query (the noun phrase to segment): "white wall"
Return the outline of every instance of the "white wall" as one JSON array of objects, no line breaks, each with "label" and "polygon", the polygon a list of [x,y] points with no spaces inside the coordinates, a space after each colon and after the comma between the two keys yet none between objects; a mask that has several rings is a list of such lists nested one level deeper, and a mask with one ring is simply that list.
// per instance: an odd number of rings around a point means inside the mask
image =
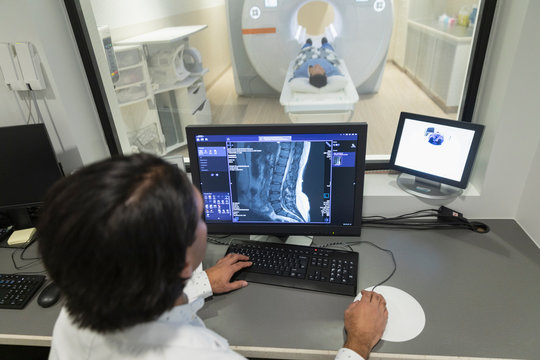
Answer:
[{"label": "white wall", "polygon": [[[517,51],[514,69],[514,77],[516,93],[512,93],[512,106],[510,110],[519,109],[519,114],[534,123],[530,128],[520,129],[524,132],[539,132],[540,112],[539,108],[540,90],[540,73],[538,60],[540,56],[540,43],[538,39],[539,28],[537,17],[540,12],[540,1],[530,1],[526,17],[524,22],[522,34]],[[517,212],[516,219],[529,234],[540,245],[540,145],[537,141],[536,149],[529,168],[529,173],[525,175],[526,181]],[[522,139],[516,139],[517,143]]]},{"label": "white wall", "polygon": [[447,0],[410,0],[409,19],[417,20],[428,19],[435,19],[444,13],[446,9]]},{"label": "white wall", "polygon": [[[35,45],[42,61],[42,69],[47,80],[47,90],[36,92],[48,131],[57,153],[76,147],[84,163],[88,163],[105,157],[109,155],[89,89],[82,65],[61,0],[18,0],[16,1],[2,1],[0,15],[0,42],[30,41]],[[0,126],[22,124],[23,120],[12,92],[1,83],[0,98]],[[51,123],[52,118],[61,139],[61,144]]]},{"label": "white wall", "polygon": [[95,15],[96,21],[98,25],[107,25],[112,28],[116,28],[160,19],[199,10],[223,5],[225,0],[188,0],[190,1],[166,0],[153,1],[145,0],[91,0],[91,4]]},{"label": "white wall", "polygon": [[529,174],[527,177],[527,182],[522,195],[517,214],[516,219],[529,235],[531,238],[535,239],[537,244],[540,246],[540,223],[539,219],[540,209],[540,193],[539,189],[540,179],[540,145],[537,149]]}]

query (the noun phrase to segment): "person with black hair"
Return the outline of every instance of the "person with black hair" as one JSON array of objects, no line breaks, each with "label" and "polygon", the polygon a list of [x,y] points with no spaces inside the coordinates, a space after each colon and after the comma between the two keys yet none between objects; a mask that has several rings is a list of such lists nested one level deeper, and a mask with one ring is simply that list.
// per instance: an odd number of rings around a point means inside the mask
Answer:
[{"label": "person with black hair", "polygon": [[309,78],[309,83],[315,87],[320,88],[327,85],[328,77],[338,75],[344,75],[338,70],[339,60],[332,45],[328,41],[326,37],[323,37],[319,48],[314,47],[312,40],[308,38],[302,48],[293,65],[293,75],[291,79],[302,77]]},{"label": "person with black hair", "polygon": [[[200,269],[206,250],[206,225],[203,219],[203,199],[184,173],[175,166],[153,155],[138,154],[111,158],[88,166],[57,182],[48,192],[38,225],[39,247],[45,267],[63,295],[64,305],[54,327],[50,359],[153,359],[174,358],[197,359],[245,359],[231,350],[226,340],[206,327],[196,313],[203,306],[205,297],[239,289],[248,285],[245,281],[231,281],[233,273],[251,265],[247,256],[230,253],[204,272]],[[380,294],[366,292],[362,300],[351,304],[345,313],[345,326],[349,337],[337,357],[366,358],[382,335],[388,317],[384,300]]]}]

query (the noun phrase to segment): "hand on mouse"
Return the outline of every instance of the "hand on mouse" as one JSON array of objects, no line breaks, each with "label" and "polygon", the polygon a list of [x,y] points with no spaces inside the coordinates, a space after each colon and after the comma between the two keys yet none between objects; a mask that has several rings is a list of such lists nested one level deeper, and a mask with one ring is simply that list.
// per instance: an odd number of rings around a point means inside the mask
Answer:
[{"label": "hand on mouse", "polygon": [[385,329],[388,318],[388,312],[386,306],[386,302],[383,296],[374,292],[362,290],[362,297],[360,301],[355,301],[346,309],[344,323],[347,334],[347,340],[343,346],[356,352],[366,360],[370,352],[380,339]]},{"label": "hand on mouse", "polygon": [[252,262],[246,261],[250,259],[246,255],[234,254],[231,253],[222,258],[213,266],[205,270],[209,279],[212,290],[214,294],[226,293],[246,286],[248,285],[247,281],[242,280],[231,282],[230,281],[234,273],[244,268],[251,266]]}]

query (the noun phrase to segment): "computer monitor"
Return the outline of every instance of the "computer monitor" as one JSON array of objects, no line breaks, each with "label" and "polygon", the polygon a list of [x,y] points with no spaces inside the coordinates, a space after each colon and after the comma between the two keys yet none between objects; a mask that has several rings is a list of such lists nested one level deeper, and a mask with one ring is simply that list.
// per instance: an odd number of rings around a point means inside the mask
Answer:
[{"label": "computer monitor", "polygon": [[330,125],[315,124],[229,125],[188,126],[186,129],[192,180],[201,192],[205,203],[205,218],[209,234],[229,234],[272,235],[284,238],[290,235],[329,235],[360,236],[366,147],[367,123],[338,123]]},{"label": "computer monitor", "polygon": [[18,126],[0,127],[0,212],[7,213],[16,230],[34,226],[28,214],[27,209],[41,204],[44,196],[49,187],[63,175],[44,124],[31,124]]},{"label": "computer monitor", "polygon": [[417,196],[435,199],[446,199],[458,196],[467,185],[474,160],[476,156],[481,137],[484,129],[483,125],[428,116],[410,113],[402,112],[398,124],[390,160],[390,168],[403,172],[396,181],[402,189]]}]

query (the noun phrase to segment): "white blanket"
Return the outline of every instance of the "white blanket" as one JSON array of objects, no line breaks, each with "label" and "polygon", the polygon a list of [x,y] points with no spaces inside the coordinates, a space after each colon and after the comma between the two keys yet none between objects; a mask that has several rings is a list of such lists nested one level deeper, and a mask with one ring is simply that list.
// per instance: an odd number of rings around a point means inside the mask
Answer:
[{"label": "white blanket", "polygon": [[290,81],[293,73],[293,68],[294,62],[290,63],[280,97],[280,102],[285,108],[285,112],[304,113],[329,113],[336,112],[353,111],[356,103],[359,99],[357,92],[343,60],[341,59],[338,67],[343,76],[333,76],[328,78],[328,84],[321,88],[317,88],[309,84],[308,78],[295,78]]}]

